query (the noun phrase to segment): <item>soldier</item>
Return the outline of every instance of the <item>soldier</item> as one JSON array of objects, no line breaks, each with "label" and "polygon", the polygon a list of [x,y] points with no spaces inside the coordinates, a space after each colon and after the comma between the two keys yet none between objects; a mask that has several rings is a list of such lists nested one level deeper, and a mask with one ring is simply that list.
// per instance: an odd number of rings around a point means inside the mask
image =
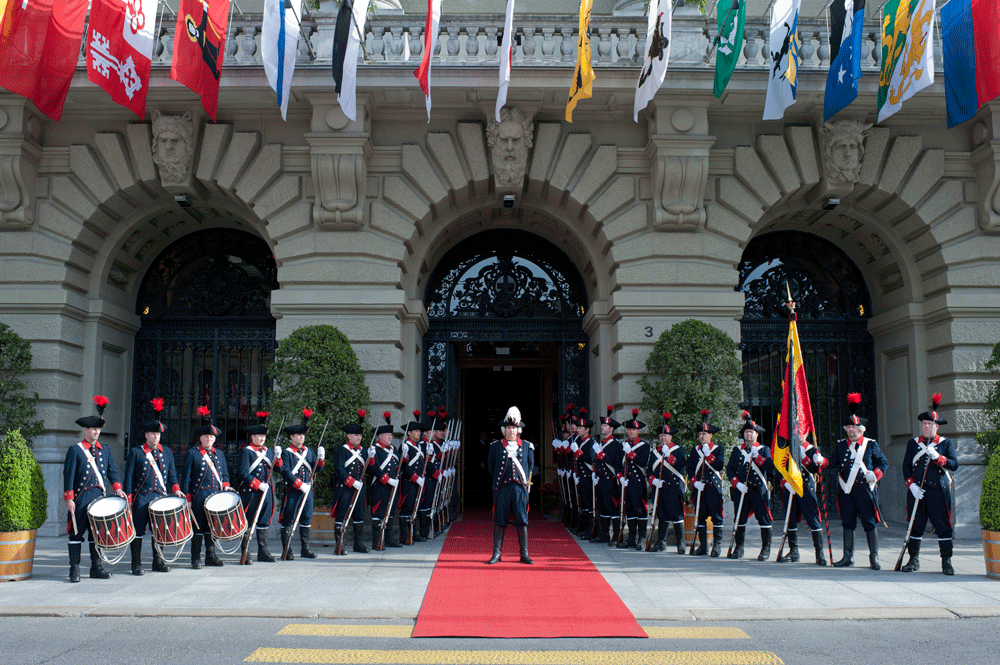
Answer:
[{"label": "soldier", "polygon": [[564,414],[559,417],[561,428],[561,434],[557,433],[552,442],[557,469],[562,505],[562,522],[569,528],[573,522],[573,496],[572,475],[570,467],[572,457],[569,451],[570,439],[575,436],[575,428],[572,422],[572,417],[573,404],[567,404]]},{"label": "soldier", "polygon": [[576,426],[577,434],[569,449],[574,457],[574,483],[579,494],[580,514],[580,524],[577,536],[582,539],[588,539],[595,525],[594,496],[594,468],[595,458],[591,433],[593,421],[589,419],[586,407],[581,407]]},{"label": "soldier", "polygon": [[649,457],[648,472],[650,485],[659,491],[656,509],[659,522],[657,541],[650,550],[656,552],[665,550],[667,532],[669,524],[673,523],[678,554],[684,554],[684,501],[686,482],[684,475],[686,456],[683,446],[672,443],[672,436],[678,431],[669,422],[672,414],[664,411],[662,425],[655,430],[659,440],[659,445]]},{"label": "soldier", "polygon": [[[340,429],[347,434],[347,441],[336,449],[334,457],[334,472],[332,478],[334,497],[330,515],[335,519],[335,536],[338,542],[342,540],[347,521],[351,521],[354,538],[353,551],[367,554],[370,550],[365,544],[362,536],[366,502],[365,485],[364,480],[368,464],[368,451],[361,447],[366,410],[357,410],[357,421],[343,425]],[[340,555],[347,555],[342,549]]]},{"label": "soldier", "polygon": [[[816,565],[827,566],[822,539],[823,530],[816,490],[818,480],[813,476],[829,466],[829,459],[823,457],[818,448],[807,440],[802,443],[803,494],[800,498],[785,480],[780,480],[783,489],[780,493],[788,517],[786,528],[789,550],[778,562],[798,562],[800,557],[798,548],[797,527],[799,521],[804,517],[811,532],[816,558]],[[788,509],[788,501],[792,502],[791,509]]]},{"label": "soldier", "polygon": [[282,452],[280,468],[285,485],[285,495],[280,513],[281,537],[283,550],[288,552],[288,560],[293,560],[290,543],[294,522],[301,503],[301,512],[299,516],[300,554],[303,558],[317,558],[316,554],[309,549],[314,501],[314,494],[311,490],[315,479],[314,472],[318,473],[325,463],[325,450],[321,445],[315,453],[305,445],[305,437],[309,429],[308,422],[313,410],[303,408],[303,423],[286,426],[283,431],[289,436],[289,446]]},{"label": "soldier", "polygon": [[488,468],[492,479],[494,524],[494,545],[492,558],[486,562],[491,565],[500,561],[504,534],[508,521],[513,522],[517,530],[521,563],[534,564],[528,553],[527,538],[527,508],[530,485],[530,475],[534,465],[534,448],[533,443],[520,439],[519,432],[523,425],[518,407],[510,407],[504,420],[498,424],[505,438],[491,442],[488,459]]},{"label": "soldier", "polygon": [[953,442],[949,438],[938,436],[938,426],[947,424],[947,420],[939,416],[936,410],[941,400],[941,393],[935,393],[932,398],[932,409],[917,416],[921,426],[921,436],[912,438],[908,441],[903,460],[903,474],[909,492],[906,501],[908,519],[912,519],[912,526],[907,544],[910,560],[900,569],[904,572],[914,572],[919,570],[919,554],[923,534],[929,519],[937,535],[942,564],[942,570],[945,575],[955,575],[951,561],[953,550],[953,527],[949,508],[951,479],[949,472],[958,469],[958,462]]},{"label": "soldier", "polygon": [[699,442],[695,447],[687,461],[687,474],[694,491],[692,499],[697,507],[696,514],[696,534],[702,541],[695,555],[707,555],[707,518],[711,517],[713,521],[713,545],[711,551],[711,557],[719,557],[721,553],[721,544],[723,536],[723,518],[722,480],[720,475],[725,463],[724,448],[712,440],[712,436],[719,431],[718,427],[707,422],[709,410],[703,409],[701,413],[703,420],[696,430]]},{"label": "soldier", "polygon": [[[70,582],[80,582],[79,567],[84,533],[90,531],[87,508],[90,503],[105,496],[109,489],[119,497],[127,500],[113,455],[98,440],[105,422],[102,416],[109,400],[105,397],[98,395],[92,398],[99,414],[79,418],[75,422],[84,430],[84,439],[67,450],[63,471],[64,489],[64,499],[68,514],[68,530],[69,574]],[[96,579],[108,579],[112,574],[103,569],[92,530],[89,535],[89,547],[91,563],[90,577]]]},{"label": "soldier", "polygon": [[[247,427],[246,432],[250,437],[250,443],[241,450],[238,472],[241,499],[248,522],[248,528],[241,544],[241,553],[247,546],[251,535],[256,535],[257,543],[257,561],[274,563],[275,559],[267,549],[267,531],[273,517],[274,505],[274,489],[273,472],[275,468],[281,469],[281,447],[275,446],[273,450],[265,445],[268,432],[266,422],[269,412],[260,411],[255,414],[259,423]],[[251,561],[249,555],[244,562],[250,566]],[[256,525],[252,522],[259,509]]]},{"label": "soldier", "polygon": [[[413,419],[406,426],[406,437],[400,449],[403,485],[400,492],[399,509],[400,540],[408,540],[411,516],[420,490],[425,485],[424,474],[424,447],[421,443],[420,437],[422,429],[420,418],[421,414],[420,410],[413,410]],[[426,541],[415,527],[412,540],[416,542]]]},{"label": "soldier", "polygon": [[[397,548],[402,546],[392,527],[391,517],[396,508],[395,501],[398,492],[400,469],[400,457],[395,453],[392,443],[394,435],[390,412],[386,410],[383,414],[386,423],[376,429],[376,444],[370,448],[368,472],[372,479],[372,549],[384,550],[385,546]],[[377,547],[378,535],[382,529],[383,521],[385,521],[385,540],[381,547]]]},{"label": "soldier", "polygon": [[769,558],[772,535],[772,518],[769,506],[769,485],[766,474],[775,469],[769,448],[758,443],[758,436],[765,431],[752,420],[748,411],[743,411],[744,424],[740,431],[743,443],[732,450],[726,469],[731,485],[730,493],[734,506],[738,507],[738,513],[735,518],[735,548],[728,557],[732,559],[739,559],[743,558],[746,526],[749,516],[756,516],[761,532],[762,547],[757,561],[765,561]]},{"label": "soldier", "polygon": [[[624,453],[621,441],[615,438],[613,432],[621,425],[611,417],[613,406],[607,405],[607,415],[600,418],[601,443],[592,442],[595,456],[594,470],[597,480],[595,491],[595,509],[600,519],[597,532],[590,542],[616,544],[622,525],[619,512],[620,494],[619,487],[627,487],[627,480],[623,474]],[[612,535],[609,540],[608,531],[609,524],[612,528]]]},{"label": "soldier", "polygon": [[443,453],[442,445],[445,439],[445,432],[447,425],[447,412],[441,407],[437,410],[428,410],[425,425],[427,429],[424,444],[424,451],[427,456],[427,467],[424,475],[425,483],[418,513],[420,530],[420,535],[425,539],[430,538],[431,523],[432,517],[431,513],[439,479],[442,471]]},{"label": "soldier", "polygon": [[625,422],[626,440],[622,445],[624,456],[624,474],[626,481],[625,504],[625,512],[628,528],[628,539],[617,547],[626,549],[632,547],[641,551],[644,546],[647,528],[648,511],[647,498],[647,490],[648,484],[646,470],[650,457],[650,445],[639,437],[639,432],[647,425],[637,419],[639,408],[632,408],[632,419]]},{"label": "soldier", "polygon": [[[179,497],[185,497],[179,485],[174,459],[170,449],[161,447],[160,440],[164,428],[159,419],[159,414],[164,407],[164,399],[156,397],[150,401],[155,414],[152,419],[139,424],[145,439],[144,445],[131,448],[126,464],[124,489],[132,509],[135,537],[131,544],[131,574],[138,576],[144,575],[141,562],[142,539],[149,521],[148,507],[151,502],[167,495],[168,491]],[[169,572],[169,568],[163,560],[155,542],[150,538],[153,556],[152,570],[158,572]]]},{"label": "soldier", "polygon": [[222,432],[210,421],[210,412],[207,406],[200,406],[197,410],[198,415],[202,417],[202,425],[194,429],[194,434],[199,440],[199,447],[188,449],[181,481],[181,486],[192,509],[195,526],[191,552],[192,568],[198,569],[202,568],[201,557],[202,540],[204,541],[205,557],[205,565],[219,567],[224,565],[215,552],[214,543],[203,504],[209,496],[220,491],[236,491],[231,487],[225,455],[213,446],[217,437]]},{"label": "soldier", "polygon": [[839,482],[838,504],[844,531],[844,553],[842,559],[833,564],[836,568],[853,566],[854,533],[859,517],[866,535],[869,548],[870,567],[874,570],[880,570],[878,559],[878,537],[876,527],[881,519],[878,508],[877,484],[889,464],[875,440],[863,436],[868,423],[866,419],[857,415],[856,411],[861,401],[861,393],[851,393],[846,397],[851,414],[845,420],[844,428],[848,438],[837,441],[836,453],[839,464]]}]

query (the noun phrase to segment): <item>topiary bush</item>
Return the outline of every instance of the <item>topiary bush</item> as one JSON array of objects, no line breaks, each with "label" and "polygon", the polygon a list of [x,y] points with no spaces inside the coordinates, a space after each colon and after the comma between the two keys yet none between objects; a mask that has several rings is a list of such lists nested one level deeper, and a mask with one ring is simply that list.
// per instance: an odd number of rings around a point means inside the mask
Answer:
[{"label": "topiary bush", "polygon": [[[313,409],[306,441],[314,449],[319,443],[324,424],[329,420],[329,426],[322,444],[329,451],[328,462],[332,460],[334,447],[343,443],[347,436],[340,431],[340,426],[357,420],[357,410],[366,408],[370,401],[370,392],[354,351],[346,335],[333,325],[314,325],[297,329],[279,344],[267,375],[276,383],[270,399],[268,425],[272,433],[276,431],[283,418],[285,425],[301,422],[303,408]],[[316,505],[329,506],[332,502],[332,490],[330,486],[331,464],[327,465],[320,473],[314,486]],[[366,446],[372,434],[372,413],[366,420],[366,432],[361,444]]]},{"label": "topiary bush", "polygon": [[38,435],[43,428],[43,421],[35,419],[36,407],[39,397],[37,393],[28,394],[24,392],[27,386],[21,378],[31,371],[32,354],[29,342],[21,337],[5,324],[0,323],[0,432],[19,429],[30,449],[34,437]]},{"label": "topiary bush", "polygon": [[35,530],[42,526],[47,518],[47,494],[40,465],[32,454],[25,439],[18,430],[12,430],[0,443],[0,532],[9,532]]},{"label": "topiary bush", "polygon": [[[995,381],[987,394],[983,410],[986,421],[987,428],[976,434],[975,438],[984,450],[985,458],[990,461],[1000,449],[1000,381]],[[1000,341],[993,347],[991,356],[985,366],[986,370],[993,373],[1000,373]]]},{"label": "topiary bush", "polygon": [[989,459],[982,485],[982,492],[979,510],[981,525],[983,529],[994,531],[1000,531],[1000,453],[995,453]]}]

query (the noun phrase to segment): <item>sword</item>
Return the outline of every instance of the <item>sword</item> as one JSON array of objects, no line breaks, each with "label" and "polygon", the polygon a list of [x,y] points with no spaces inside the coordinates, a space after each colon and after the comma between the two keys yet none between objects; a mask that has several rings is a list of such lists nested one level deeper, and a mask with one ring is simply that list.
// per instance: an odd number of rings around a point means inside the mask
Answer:
[{"label": "sword", "polygon": [[[895,571],[900,571],[902,565],[902,561],[908,545],[920,500],[920,497],[915,499],[903,545],[894,568]],[[930,459],[928,455],[925,460],[924,469],[924,473],[920,485],[922,490],[930,464]]]}]

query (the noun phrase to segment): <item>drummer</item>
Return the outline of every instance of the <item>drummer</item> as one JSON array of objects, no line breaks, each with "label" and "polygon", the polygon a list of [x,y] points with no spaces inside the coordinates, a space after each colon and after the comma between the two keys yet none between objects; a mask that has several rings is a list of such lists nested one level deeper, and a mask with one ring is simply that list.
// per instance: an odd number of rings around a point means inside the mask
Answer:
[{"label": "drummer", "polygon": [[306,446],[305,437],[308,430],[308,421],[312,414],[311,409],[303,409],[303,423],[287,426],[282,430],[289,436],[290,444],[282,453],[280,467],[286,490],[280,514],[281,535],[283,550],[288,552],[287,560],[293,560],[289,541],[293,532],[297,514],[299,527],[301,549],[299,554],[304,558],[317,558],[316,554],[309,549],[314,499],[312,489],[314,469],[317,473],[324,465],[325,451],[321,445],[318,449],[318,455]]},{"label": "drummer", "polygon": [[[281,468],[281,448],[275,445],[274,449],[266,447],[265,442],[268,433],[266,422],[269,412],[259,411],[256,415],[259,423],[247,427],[246,431],[250,438],[250,442],[241,452],[238,474],[240,482],[240,496],[246,512],[248,528],[241,545],[241,551],[248,546],[248,541],[255,527],[252,521],[256,514],[257,561],[274,563],[275,559],[267,549],[267,531],[273,516],[274,498],[273,467]],[[249,556],[244,560],[248,566],[251,562]]]},{"label": "drummer", "polygon": [[199,437],[200,446],[188,450],[181,484],[187,499],[191,505],[195,526],[195,532],[192,539],[192,568],[199,570],[202,566],[201,559],[202,539],[205,547],[205,565],[219,567],[225,565],[215,552],[214,543],[205,512],[205,501],[211,495],[221,491],[236,491],[230,486],[228,470],[224,454],[214,447],[215,440],[221,432],[211,421],[209,408],[201,405],[196,412],[202,417],[202,425],[194,430],[194,435]]},{"label": "drummer", "polygon": [[[131,573],[141,577],[144,573],[141,562],[142,539],[149,521],[148,507],[151,502],[167,495],[168,491],[176,496],[184,498],[184,494],[180,489],[172,451],[168,448],[163,448],[160,441],[164,427],[158,417],[164,406],[163,399],[157,397],[150,401],[154,412],[154,418],[139,425],[145,436],[145,443],[130,450],[125,471],[125,491],[132,509],[135,537],[131,544]],[[151,546],[153,557],[152,570],[158,572],[169,572],[170,568],[165,564],[151,537]]]}]

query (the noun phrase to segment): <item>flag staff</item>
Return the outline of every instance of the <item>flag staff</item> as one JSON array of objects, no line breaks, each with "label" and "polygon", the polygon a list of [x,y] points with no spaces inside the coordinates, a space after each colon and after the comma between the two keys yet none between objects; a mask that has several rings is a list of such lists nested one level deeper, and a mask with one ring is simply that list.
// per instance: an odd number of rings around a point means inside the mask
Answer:
[{"label": "flag staff", "polygon": [[[316,59],[314,51],[308,38],[303,29],[301,21],[301,15],[297,16],[299,20],[299,29],[300,35],[306,44],[310,56],[310,60],[314,60]],[[284,9],[292,9],[294,14],[294,8],[292,0],[284,0]],[[307,5],[303,5],[300,1],[300,6],[305,6],[307,14],[312,15],[308,10]]]},{"label": "flag staff", "polygon": [[[717,33],[711,44],[708,52],[703,61],[704,64],[708,64],[718,45],[722,35]],[[734,8],[739,6],[739,0],[734,0],[730,4],[729,9],[725,18],[723,21],[723,26],[727,23],[731,15]],[[718,0],[716,0],[716,7],[718,3]]]}]

